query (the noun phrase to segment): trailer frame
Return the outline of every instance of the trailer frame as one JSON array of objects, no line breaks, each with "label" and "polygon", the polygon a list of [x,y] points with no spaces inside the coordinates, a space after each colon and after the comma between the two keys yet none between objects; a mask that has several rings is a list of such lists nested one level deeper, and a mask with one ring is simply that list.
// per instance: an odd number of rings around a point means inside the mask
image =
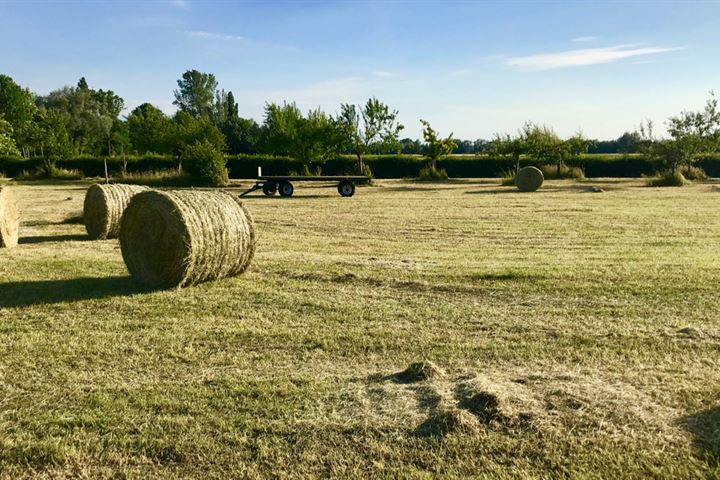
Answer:
[{"label": "trailer frame", "polygon": [[369,182],[370,177],[366,176],[269,176],[262,175],[261,167],[258,167],[258,174],[255,185],[239,195],[242,197],[261,189],[266,196],[272,196],[278,193],[282,197],[291,197],[294,192],[293,182],[337,182],[337,189],[339,194],[344,197],[350,197],[355,194],[355,184],[365,183]]}]

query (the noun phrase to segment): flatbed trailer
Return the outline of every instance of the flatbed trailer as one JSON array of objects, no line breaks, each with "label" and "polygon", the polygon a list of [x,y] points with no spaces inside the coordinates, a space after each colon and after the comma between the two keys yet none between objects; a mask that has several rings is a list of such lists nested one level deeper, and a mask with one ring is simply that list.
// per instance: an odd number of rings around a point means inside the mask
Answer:
[{"label": "flatbed trailer", "polygon": [[304,181],[325,182],[337,182],[337,189],[339,194],[344,197],[350,197],[355,194],[355,184],[368,182],[370,178],[366,176],[263,176],[259,167],[255,185],[240,195],[240,197],[261,189],[266,196],[272,196],[278,193],[283,197],[291,197],[294,192],[294,187],[292,182]]}]

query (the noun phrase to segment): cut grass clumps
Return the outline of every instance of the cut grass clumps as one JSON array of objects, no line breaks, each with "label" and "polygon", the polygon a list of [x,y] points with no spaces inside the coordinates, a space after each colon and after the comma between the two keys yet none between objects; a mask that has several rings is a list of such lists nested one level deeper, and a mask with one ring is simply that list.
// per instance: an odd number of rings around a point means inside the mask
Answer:
[{"label": "cut grass clumps", "polygon": [[130,273],[135,279],[149,286],[163,288],[177,288],[240,274],[246,270],[253,258],[255,247],[255,232],[251,215],[237,197],[224,192],[196,191],[148,191],[137,194],[131,201],[122,217],[120,229],[120,242],[123,258]]},{"label": "cut grass clumps", "polygon": [[662,172],[656,176],[647,179],[646,184],[651,187],[679,187],[687,185],[690,183],[680,171],[665,170],[667,171]]},{"label": "cut grass clumps", "polygon": [[113,238],[118,238],[120,221],[125,209],[134,195],[148,189],[143,186],[119,184],[95,184],[88,188],[84,201],[83,220],[89,237],[93,240]]},{"label": "cut grass clumps", "polygon": [[19,219],[19,214],[15,197],[12,191],[9,187],[0,186],[0,248],[10,248],[16,246],[18,241]]},{"label": "cut grass clumps", "polygon": [[536,167],[528,166],[520,169],[517,174],[515,179],[515,183],[519,190],[523,192],[532,192],[538,190],[544,181],[544,177],[542,171]]},{"label": "cut grass clumps", "polygon": [[430,361],[425,360],[423,361],[410,364],[406,369],[396,374],[395,373],[396,380],[402,383],[411,383],[423,381],[438,377],[442,377],[446,374],[442,369]]},{"label": "cut grass clumps", "polygon": [[462,409],[451,407],[449,408],[440,408],[417,428],[416,432],[419,436],[436,437],[443,437],[450,434],[462,434],[471,435],[479,433],[480,427],[478,420],[472,413]]}]

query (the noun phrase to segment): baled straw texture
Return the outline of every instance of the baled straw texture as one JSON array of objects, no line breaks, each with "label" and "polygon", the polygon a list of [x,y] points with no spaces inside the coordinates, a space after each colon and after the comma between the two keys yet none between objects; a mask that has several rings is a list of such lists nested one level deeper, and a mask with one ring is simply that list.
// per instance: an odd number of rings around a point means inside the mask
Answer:
[{"label": "baled straw texture", "polygon": [[123,212],[134,195],[149,188],[142,186],[118,184],[95,184],[88,188],[85,198],[83,216],[85,225],[88,235],[92,240],[112,238],[117,238],[119,234],[119,225]]},{"label": "baled straw texture", "polygon": [[16,246],[18,242],[19,218],[19,214],[14,194],[10,188],[0,186],[0,248],[10,248]]},{"label": "baled straw texture", "polygon": [[255,231],[251,215],[237,197],[224,192],[194,191],[147,191],[133,197],[122,218],[120,230],[120,242],[123,258],[131,275],[138,280],[151,286],[166,288],[181,287],[240,274],[246,270],[253,258],[255,247]]},{"label": "baled straw texture", "polygon": [[520,191],[527,192],[537,191],[544,182],[544,177],[542,171],[535,167],[529,166],[521,168],[517,173],[516,178],[516,185]]}]

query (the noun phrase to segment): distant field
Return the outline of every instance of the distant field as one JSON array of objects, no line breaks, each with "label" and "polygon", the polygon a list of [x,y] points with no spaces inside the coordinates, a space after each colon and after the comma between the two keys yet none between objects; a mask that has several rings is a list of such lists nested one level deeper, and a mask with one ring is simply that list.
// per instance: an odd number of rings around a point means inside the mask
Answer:
[{"label": "distant field", "polygon": [[[147,292],[128,279],[117,241],[88,242],[82,225],[63,221],[79,213],[87,183],[23,184],[15,189],[23,215],[20,247],[0,252],[0,477],[201,477],[206,478],[427,476],[633,478],[691,478],[720,476],[720,306],[720,184],[703,183],[684,188],[651,189],[634,180],[602,180],[585,183],[548,182],[535,194],[521,194],[494,181],[459,181],[437,185],[384,180],[346,200],[333,189],[300,184],[293,199],[250,197],[246,203],[256,219],[259,238],[256,260],[245,275],[178,291]],[[402,383],[394,374],[425,358],[445,369],[445,375],[414,383]],[[464,411],[472,427],[456,428],[441,422],[445,411]],[[469,402],[467,386],[485,384],[488,402]],[[601,185],[604,193],[589,193],[588,185]],[[507,402],[493,408],[492,397]]]}]

